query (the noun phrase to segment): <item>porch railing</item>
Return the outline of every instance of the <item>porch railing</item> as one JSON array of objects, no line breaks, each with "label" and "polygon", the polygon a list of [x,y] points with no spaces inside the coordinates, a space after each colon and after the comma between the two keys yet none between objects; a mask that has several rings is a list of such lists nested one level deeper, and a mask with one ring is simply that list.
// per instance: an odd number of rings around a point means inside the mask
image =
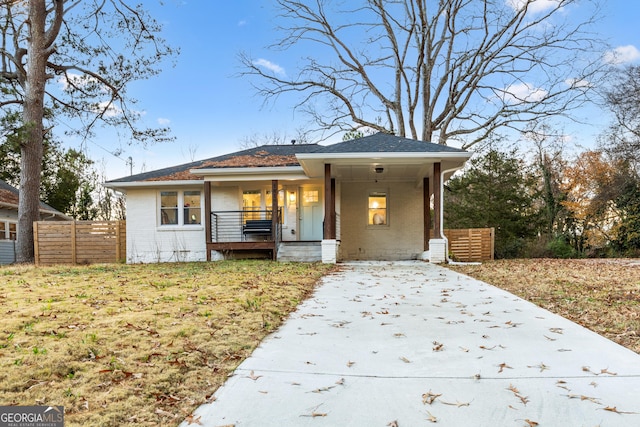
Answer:
[{"label": "porch railing", "polygon": [[[273,215],[273,210],[258,210],[249,209],[238,211],[215,211],[211,212],[211,243],[220,243],[254,241],[272,241],[278,243],[281,239],[281,208],[276,212],[277,218],[275,231],[271,227]],[[251,228],[257,224],[268,226],[269,230]]]}]

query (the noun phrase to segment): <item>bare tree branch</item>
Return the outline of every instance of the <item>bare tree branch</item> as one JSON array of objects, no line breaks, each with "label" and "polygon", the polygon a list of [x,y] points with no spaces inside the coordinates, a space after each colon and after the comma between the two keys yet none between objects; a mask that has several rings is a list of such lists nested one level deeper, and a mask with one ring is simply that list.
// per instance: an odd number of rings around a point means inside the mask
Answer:
[{"label": "bare tree branch", "polygon": [[[490,132],[502,127],[522,128],[528,121],[549,116],[568,116],[573,109],[588,101],[590,92],[600,78],[606,66],[601,60],[606,45],[588,30],[600,11],[597,1],[560,0],[543,3],[527,0],[508,2],[501,0],[359,0],[355,6],[324,0],[278,0],[281,38],[271,46],[271,50],[313,51],[316,55],[303,58],[296,74],[276,72],[264,66],[265,62],[244,53],[239,56],[243,69],[239,75],[250,78],[255,90],[267,102],[274,102],[284,95],[298,95],[295,107],[310,115],[320,130],[338,129],[347,130],[362,126],[444,144],[459,138],[469,147],[486,137]],[[574,24],[566,17],[578,9],[589,18]]]}]

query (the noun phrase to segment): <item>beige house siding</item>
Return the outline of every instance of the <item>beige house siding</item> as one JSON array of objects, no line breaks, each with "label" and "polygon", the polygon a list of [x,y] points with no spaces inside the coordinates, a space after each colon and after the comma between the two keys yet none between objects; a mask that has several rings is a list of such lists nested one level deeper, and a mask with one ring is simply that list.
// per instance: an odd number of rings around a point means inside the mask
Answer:
[{"label": "beige house siding", "polygon": [[[422,188],[417,188],[415,182],[370,183],[356,182],[344,182],[341,186],[341,199],[340,213],[341,229],[340,260],[396,260],[415,259],[423,250],[423,244]],[[367,226],[368,195],[374,191],[385,191],[388,195],[388,226]]]}]

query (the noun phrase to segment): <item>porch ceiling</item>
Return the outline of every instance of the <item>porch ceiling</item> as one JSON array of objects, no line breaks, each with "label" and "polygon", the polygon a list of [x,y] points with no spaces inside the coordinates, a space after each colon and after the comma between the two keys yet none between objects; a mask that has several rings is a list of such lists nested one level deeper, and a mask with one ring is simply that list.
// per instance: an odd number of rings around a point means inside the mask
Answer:
[{"label": "porch ceiling", "polygon": [[[324,176],[324,164],[332,164],[332,177],[344,181],[415,181],[417,186],[421,186],[424,178],[433,178],[434,163],[440,162],[442,171],[450,171],[445,174],[445,180],[451,176],[455,170],[462,167],[471,154],[467,152],[444,156],[425,155],[424,153],[403,153],[403,155],[395,155],[383,154],[359,156],[350,156],[346,158],[311,158],[311,156],[299,156],[301,164],[309,177],[318,178]],[[381,168],[382,172],[376,172],[376,168]]]}]

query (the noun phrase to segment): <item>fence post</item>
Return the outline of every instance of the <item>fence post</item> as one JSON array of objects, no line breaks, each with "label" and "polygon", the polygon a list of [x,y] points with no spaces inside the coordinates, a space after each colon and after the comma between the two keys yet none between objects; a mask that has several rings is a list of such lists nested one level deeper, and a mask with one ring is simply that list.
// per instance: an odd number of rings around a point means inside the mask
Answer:
[{"label": "fence post", "polygon": [[[33,223],[34,243],[34,256],[35,266],[39,266],[39,249],[38,228],[38,223],[37,221]],[[15,245],[14,247],[14,255],[15,253]]]},{"label": "fence post", "polygon": [[494,260],[495,242],[495,228],[491,227],[493,228],[490,228],[490,238],[491,244],[490,242],[491,250],[491,260]]},{"label": "fence post", "polygon": [[120,225],[121,227],[120,221],[116,221],[115,227],[116,254],[115,252],[116,258],[116,262],[120,262],[121,256],[120,251],[121,253],[120,242],[121,238],[120,233]]},{"label": "fence post", "polygon": [[76,264],[77,263],[76,250],[76,222],[75,220],[70,223],[71,229],[71,248],[72,264]]}]

